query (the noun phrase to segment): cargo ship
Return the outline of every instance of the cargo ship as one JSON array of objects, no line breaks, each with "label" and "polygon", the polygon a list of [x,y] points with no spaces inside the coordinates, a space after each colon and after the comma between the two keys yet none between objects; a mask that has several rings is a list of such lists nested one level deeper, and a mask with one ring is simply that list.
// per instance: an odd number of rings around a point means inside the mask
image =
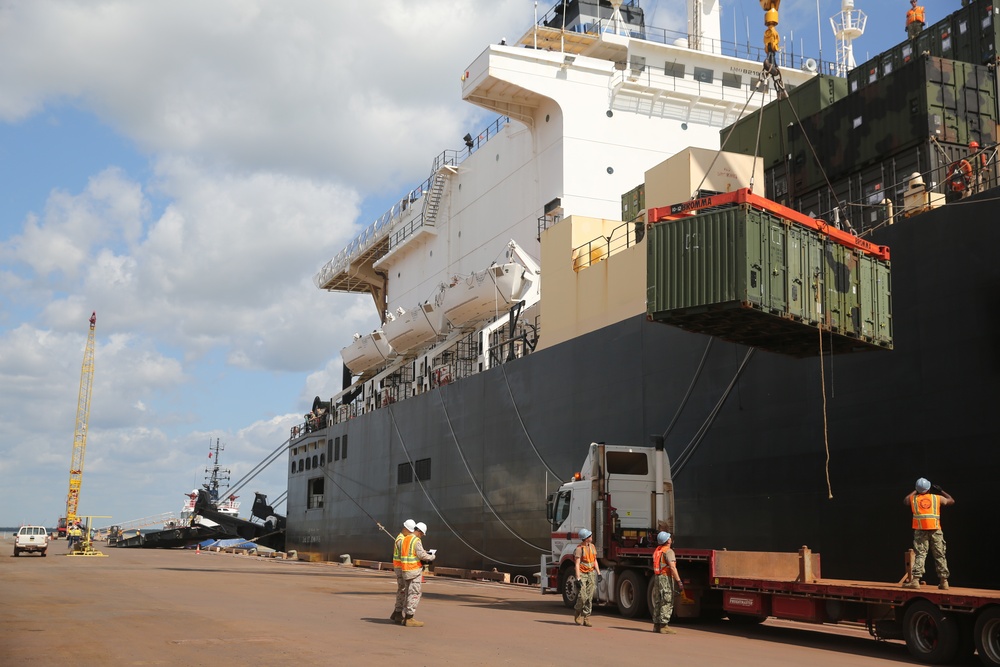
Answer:
[{"label": "cargo ship", "polygon": [[[989,416],[1000,393],[1000,286],[996,136],[995,37],[993,3],[972,2],[910,42],[838,78],[829,64],[781,52],[779,86],[762,74],[763,55],[721,41],[718,2],[690,2],[688,35],[650,27],[638,2],[560,1],[516,42],[489,45],[462,73],[462,99],[498,114],[496,122],[433,159],[430,175],[318,271],[314,282],[321,290],[371,295],[382,326],[343,342],[344,379],[292,429],[288,452],[288,548],[314,559],[387,559],[397,526],[409,517],[429,524],[425,544],[438,550],[440,565],[531,574],[551,545],[545,498],[570,476],[592,442],[645,445],[652,435],[664,436],[675,486],[678,547],[786,551],[806,545],[824,555],[825,575],[899,581],[912,536],[903,497],[925,476],[956,497],[943,519],[954,583],[983,586],[997,584],[988,557],[1000,544],[975,514],[991,505],[991,479],[1000,462],[1000,426]],[[664,293],[668,252],[653,246],[652,210],[745,189],[890,253],[871,270],[879,287],[870,331],[851,305],[837,320],[830,309],[794,316],[791,295],[816,285],[790,285],[784,303],[756,311],[800,326],[789,350],[778,335],[761,344],[759,317],[737,332],[727,311],[703,302],[668,311],[651,293]],[[865,282],[851,269],[818,277],[820,287],[850,296]],[[773,289],[786,268],[769,260],[745,282],[748,289]],[[708,263],[699,278],[723,281],[722,267]]]}]

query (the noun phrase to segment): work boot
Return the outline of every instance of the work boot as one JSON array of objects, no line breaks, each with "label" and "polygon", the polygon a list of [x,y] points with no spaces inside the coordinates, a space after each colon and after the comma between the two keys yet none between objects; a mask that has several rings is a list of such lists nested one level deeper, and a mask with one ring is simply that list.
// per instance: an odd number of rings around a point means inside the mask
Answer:
[{"label": "work boot", "polygon": [[660,632],[661,624],[658,623],[654,623],[653,626],[653,631],[656,633]]},{"label": "work boot", "polygon": [[406,627],[423,627],[425,622],[418,621],[411,616],[406,618],[403,624]]},{"label": "work boot", "polygon": [[403,621],[404,619],[402,612],[398,611],[394,611],[391,616],[390,620],[397,623]]},{"label": "work boot", "polygon": [[919,589],[920,587],[920,582],[918,578],[914,578],[902,584],[902,588]]},{"label": "work boot", "polygon": [[574,620],[575,624],[580,625],[582,625],[582,617],[580,612],[575,612],[574,616]]},{"label": "work boot", "polygon": [[671,628],[667,625],[662,625],[659,630],[659,633],[664,634],[677,634],[676,631]]},{"label": "work boot", "polygon": [[942,579],[939,584],[938,588],[941,590],[949,590],[949,584],[947,579]]},{"label": "work boot", "polygon": [[582,622],[583,626],[588,627],[592,627],[589,616],[584,616]]}]

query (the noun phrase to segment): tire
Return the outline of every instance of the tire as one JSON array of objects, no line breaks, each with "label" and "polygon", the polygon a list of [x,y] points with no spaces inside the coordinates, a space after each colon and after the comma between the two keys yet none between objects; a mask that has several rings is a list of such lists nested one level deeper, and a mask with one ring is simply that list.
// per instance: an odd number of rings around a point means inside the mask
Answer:
[{"label": "tire", "polygon": [[619,613],[626,618],[636,618],[644,615],[648,612],[647,601],[647,583],[641,572],[629,569],[621,573],[616,586],[616,600]]},{"label": "tire", "polygon": [[48,551],[44,550],[40,552],[42,557],[46,557],[47,556],[47,552]]},{"label": "tire", "polygon": [[18,557],[20,554],[20,548],[19,550],[16,546],[13,551],[13,555],[14,557]]},{"label": "tire", "polygon": [[984,665],[993,666],[1000,665],[1000,607],[993,606],[986,609],[979,615],[975,623],[973,636],[980,659]]},{"label": "tire", "polygon": [[903,632],[907,647],[911,655],[919,661],[934,664],[942,664],[952,662],[957,655],[959,647],[959,624],[955,619],[941,611],[938,607],[926,600],[918,600],[907,608],[903,618]]},{"label": "tire", "polygon": [[576,586],[577,581],[576,579],[574,567],[566,567],[561,571],[559,579],[559,586],[565,608],[574,609],[578,596],[578,590]]}]

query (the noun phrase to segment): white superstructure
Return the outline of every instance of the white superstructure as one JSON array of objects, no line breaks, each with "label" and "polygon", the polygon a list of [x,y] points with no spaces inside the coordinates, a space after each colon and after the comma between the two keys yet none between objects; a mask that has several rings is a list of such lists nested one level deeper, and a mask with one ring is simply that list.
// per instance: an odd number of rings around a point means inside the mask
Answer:
[{"label": "white superstructure", "polygon": [[[408,312],[432,300],[446,286],[500,264],[510,244],[537,261],[541,231],[573,213],[613,220],[621,218],[621,196],[643,182],[645,171],[690,146],[718,150],[720,129],[774,99],[774,90],[758,90],[763,52],[752,54],[757,60],[735,57],[736,46],[721,43],[718,0],[689,0],[691,35],[648,27],[636,2],[620,6],[621,22],[595,0],[575,0],[558,4],[516,43],[491,45],[462,72],[462,98],[501,116],[478,136],[467,136],[467,149],[444,152],[434,161],[431,175],[322,268],[314,280],[320,289],[371,293],[383,321],[398,309]],[[409,373],[416,385],[433,386],[432,371],[437,364],[432,355],[413,364]],[[796,62],[781,63],[785,86],[792,87],[816,76]],[[487,343],[480,341],[479,371],[488,366]],[[509,304],[498,304],[496,316],[503,317]]]}]

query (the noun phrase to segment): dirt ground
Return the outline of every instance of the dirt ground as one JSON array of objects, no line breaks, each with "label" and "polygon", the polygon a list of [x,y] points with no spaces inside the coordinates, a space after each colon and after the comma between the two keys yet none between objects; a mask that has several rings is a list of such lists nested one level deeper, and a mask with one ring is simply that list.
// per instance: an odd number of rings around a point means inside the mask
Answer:
[{"label": "dirt ground", "polygon": [[648,664],[824,667],[846,665],[861,667],[912,663],[902,643],[875,641],[861,629],[820,628],[773,622],[757,627],[737,627],[727,622],[679,625],[677,636],[653,634],[649,620],[627,620],[607,610],[594,613],[593,628],[577,627],[559,599],[526,587],[428,577],[416,618],[427,622],[424,628],[404,628],[390,623],[395,585],[393,573],[332,564],[308,563],[182,550],[140,550],[101,547],[107,558],[65,557],[65,542],[54,542],[46,558],[33,555],[12,556],[12,541],[0,542],[0,664],[5,665],[399,665],[637,665]]}]

